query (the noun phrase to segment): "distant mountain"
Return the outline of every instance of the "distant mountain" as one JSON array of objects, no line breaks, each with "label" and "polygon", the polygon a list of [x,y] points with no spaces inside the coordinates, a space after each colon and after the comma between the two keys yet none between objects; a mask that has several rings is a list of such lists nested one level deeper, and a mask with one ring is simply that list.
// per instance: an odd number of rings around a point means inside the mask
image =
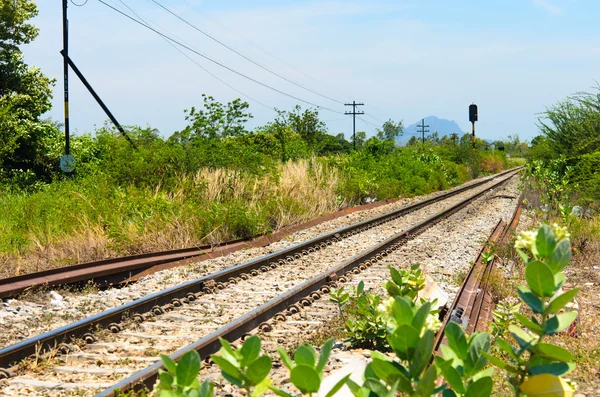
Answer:
[{"label": "distant mountain", "polygon": [[[451,120],[441,119],[435,116],[425,117],[425,125],[430,125],[425,129],[430,131],[425,133],[425,136],[437,131],[439,136],[448,135],[456,132],[460,136],[464,135],[464,131],[455,121]],[[418,126],[422,124],[420,119],[419,121],[404,128],[402,136],[397,138],[397,142],[400,144],[406,143],[413,135],[420,139],[422,134],[418,130]]]}]

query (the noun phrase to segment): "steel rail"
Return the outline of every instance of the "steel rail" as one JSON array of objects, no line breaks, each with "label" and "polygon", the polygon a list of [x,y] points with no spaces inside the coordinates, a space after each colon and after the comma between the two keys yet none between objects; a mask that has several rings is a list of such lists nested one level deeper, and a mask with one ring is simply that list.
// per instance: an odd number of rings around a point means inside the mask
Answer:
[{"label": "steel rail", "polygon": [[[7,278],[0,280],[0,298],[8,298],[13,297],[22,292],[42,287],[50,287],[62,285],[80,285],[91,283],[100,288],[108,287],[123,283],[135,282],[143,275],[149,274],[148,270],[161,270],[172,267],[176,264],[186,264],[203,255],[207,259],[225,255],[248,246],[263,246],[272,243],[276,236],[285,236],[303,226],[291,227],[286,231],[275,232],[271,239],[265,235],[254,240],[250,238],[227,241],[217,245],[212,245],[141,254],[117,258],[113,258],[54,269]],[[372,222],[382,219],[389,221],[389,217],[400,211],[400,215],[486,183],[492,179],[514,171],[509,170],[491,177],[438,196],[368,220]],[[311,227],[315,222],[306,222],[305,227]],[[344,228],[328,234],[345,232]],[[323,216],[324,221],[330,216]],[[338,211],[343,214],[348,211]]]},{"label": "steel rail", "polygon": [[[515,175],[511,176],[498,182],[486,189],[428,218],[381,242],[316,276],[300,284],[197,341],[181,349],[170,355],[173,360],[177,361],[187,352],[193,350],[197,351],[201,357],[208,358],[210,354],[216,353],[220,348],[219,337],[231,341],[238,339],[271,319],[277,314],[287,309],[293,310],[294,305],[302,299],[318,299],[321,293],[327,293],[331,287],[336,287],[336,281],[346,281],[341,278],[356,274],[381,260],[387,255],[400,248],[406,240],[419,234],[443,219],[447,218],[483,195],[505,183]],[[133,389],[139,389],[145,387],[151,389],[157,378],[159,369],[164,368],[160,361],[138,372],[96,395],[96,397],[104,397],[115,396]]]},{"label": "steel rail", "polygon": [[222,243],[218,246],[206,245],[190,248],[140,254],[85,263],[12,277],[0,279],[0,298],[13,297],[22,292],[30,289],[45,286],[69,285],[71,284],[92,282],[99,287],[108,286],[126,280],[138,272],[157,265],[198,257],[210,252],[215,248],[223,248],[247,241],[250,239],[239,239]]},{"label": "steel rail", "polygon": [[522,209],[522,203],[520,197],[519,202],[513,213],[511,220],[508,224],[500,220],[490,235],[486,243],[479,252],[465,279],[462,283],[442,323],[442,326],[434,341],[434,354],[440,354],[440,347],[444,342],[445,335],[444,331],[447,325],[451,321],[457,322],[469,333],[482,329],[483,314],[484,308],[490,309],[486,301],[488,290],[489,279],[493,270],[495,258],[485,264],[483,261],[483,254],[491,251],[490,247],[497,243],[505,240],[510,230],[515,230],[517,224],[519,220]]},{"label": "steel rail", "polygon": [[[92,334],[98,327],[105,328],[129,319],[140,321],[145,320],[144,313],[150,312],[161,314],[175,306],[179,306],[217,288],[221,289],[230,283],[236,283],[238,278],[247,278],[257,274],[261,271],[265,272],[286,262],[291,262],[341,239],[358,233],[397,218],[403,215],[474,187],[470,185],[399,209],[319,236],[307,241],[259,258],[183,283],[89,317],[9,346],[0,349],[0,369],[8,370],[12,365],[33,354],[39,354],[59,345],[82,337],[93,342],[94,338]],[[486,180],[478,182],[476,186],[487,183],[492,179],[508,174],[514,174],[482,191],[478,196],[511,178],[520,168],[504,172]]]}]

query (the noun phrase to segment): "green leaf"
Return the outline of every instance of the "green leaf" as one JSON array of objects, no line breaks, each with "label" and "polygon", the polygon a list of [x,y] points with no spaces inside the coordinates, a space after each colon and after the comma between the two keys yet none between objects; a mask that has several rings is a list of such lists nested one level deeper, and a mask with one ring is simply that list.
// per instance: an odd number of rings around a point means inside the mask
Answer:
[{"label": "green leaf", "polygon": [[223,373],[230,375],[230,376],[240,380],[243,378],[238,368],[227,360],[222,357],[215,355],[211,355],[212,360],[217,364]]},{"label": "green leaf", "polygon": [[529,373],[533,375],[537,375],[545,373],[560,376],[568,372],[570,368],[568,364],[563,362],[558,363],[553,363],[535,366],[528,369]]},{"label": "green leaf", "polygon": [[546,343],[539,343],[533,349],[536,355],[549,359],[564,362],[569,362],[574,360],[574,356],[567,350],[561,347],[552,344]]},{"label": "green leaf", "polygon": [[533,293],[539,297],[549,297],[553,295],[555,290],[554,275],[549,266],[542,262],[538,261],[532,261],[526,265],[526,280],[529,287]]},{"label": "green leaf", "polygon": [[517,326],[513,324],[509,325],[509,330],[511,334],[520,347],[522,349],[526,349],[530,347],[534,341],[534,337],[530,335]]},{"label": "green leaf", "polygon": [[528,289],[520,285],[517,289],[518,294],[523,301],[530,307],[533,312],[537,314],[541,314],[543,310],[543,304],[541,300],[536,296]]},{"label": "green leaf", "polygon": [[521,250],[519,249],[517,249],[517,252],[525,264],[527,264],[529,261],[530,260],[527,254]]},{"label": "green leaf", "polygon": [[442,397],[458,397],[456,393],[452,390],[448,389],[445,389],[442,393]]},{"label": "green leaf", "polygon": [[435,366],[430,366],[419,380],[416,385],[415,389],[419,396],[420,395],[426,397],[432,396],[433,392],[435,388],[435,383],[437,376],[437,374]]},{"label": "green leaf", "polygon": [[254,397],[259,397],[265,393],[270,387],[271,385],[271,381],[269,378],[265,377],[254,389],[251,396]]},{"label": "green leaf", "polygon": [[387,384],[390,385],[396,382],[400,377],[404,377],[398,368],[390,361],[377,358],[373,358],[371,367],[377,377],[382,380]]},{"label": "green leaf", "polygon": [[173,375],[176,375],[177,365],[168,355],[162,354],[160,356],[162,362],[167,371]]},{"label": "green leaf", "polygon": [[292,369],[290,376],[291,381],[303,394],[314,393],[318,392],[320,385],[321,381],[319,376],[315,369],[310,366],[299,364]]},{"label": "green leaf", "polygon": [[568,263],[571,257],[571,250],[570,243],[568,239],[562,239],[556,246],[548,263],[554,273],[560,272]]},{"label": "green leaf", "polygon": [[413,305],[409,298],[403,297],[396,297],[392,305],[392,314],[398,325],[407,324],[412,324],[413,314],[412,307]]},{"label": "green leaf", "polygon": [[489,397],[491,394],[493,386],[493,382],[491,377],[484,377],[476,381],[468,384],[467,390],[464,397]]},{"label": "green leaf", "polygon": [[239,363],[241,356],[239,352],[233,349],[233,348],[228,341],[222,338],[218,338],[222,346],[219,352],[220,356],[231,362]]},{"label": "green leaf", "polygon": [[[446,345],[442,344],[440,347],[443,357],[447,360],[451,360],[451,364],[454,368],[458,370],[458,368],[463,366],[463,360],[459,358],[456,354],[453,349]],[[462,369],[458,371],[461,373]]]},{"label": "green leaf", "polygon": [[394,283],[398,286],[402,286],[404,283],[403,277],[402,276],[400,272],[395,268],[391,266],[387,266],[390,271],[390,275]]},{"label": "green leaf", "polygon": [[269,388],[269,390],[273,391],[275,394],[281,397],[293,397],[292,395],[272,385],[270,385]]},{"label": "green leaf", "polygon": [[518,361],[518,356],[517,356],[515,351],[511,345],[506,341],[498,337],[495,341],[498,346],[504,351],[511,356],[511,358],[515,360],[516,361]]},{"label": "green leaf", "polygon": [[426,330],[424,334],[419,341],[417,345],[414,353],[412,358],[409,363],[409,373],[411,377],[418,377],[427,365],[431,356],[433,351],[434,335],[431,330]]},{"label": "green leaf", "polygon": [[431,304],[430,302],[426,302],[418,309],[412,321],[412,325],[419,333],[421,330],[426,322],[426,320],[431,310]]},{"label": "green leaf", "polygon": [[294,356],[296,364],[301,364],[309,366],[314,368],[317,358],[316,352],[311,345],[305,343],[299,346],[296,351]]},{"label": "green leaf", "polygon": [[361,280],[358,285],[356,291],[357,295],[361,295],[364,290],[364,281]]},{"label": "green leaf", "polygon": [[554,234],[550,227],[544,223],[538,230],[535,243],[539,256],[546,258],[550,258],[552,255],[556,245],[556,242]]},{"label": "green leaf", "polygon": [[564,330],[568,328],[573,322],[577,318],[577,313],[573,311],[558,314],[551,318],[547,320],[544,330],[546,334],[551,335],[555,334]]},{"label": "green leaf", "polygon": [[565,305],[572,301],[579,292],[579,288],[574,288],[559,295],[554,297],[550,302],[546,310],[545,314],[552,314],[556,313],[562,309]]},{"label": "green leaf", "polygon": [[347,381],[352,374],[347,374],[347,375],[338,381],[329,391],[325,396],[326,397],[333,397],[347,382]]},{"label": "green leaf", "polygon": [[326,341],[321,350],[316,368],[315,368],[318,373],[321,374],[325,365],[327,364],[331,351],[332,348],[334,344],[334,340],[335,339],[331,338],[330,339]]},{"label": "green leaf", "polygon": [[258,358],[260,351],[261,345],[261,341],[259,337],[254,335],[245,340],[240,349],[240,353],[242,357],[240,361],[240,366],[245,367]]},{"label": "green leaf", "polygon": [[213,385],[207,380],[206,380],[201,384],[198,395],[200,397],[211,397],[213,392]]},{"label": "green leaf", "polygon": [[539,335],[543,335],[543,331],[542,327],[538,324],[529,319],[525,316],[519,313],[514,313],[515,316],[518,321],[524,326],[535,333]]},{"label": "green leaf", "polygon": [[276,350],[277,350],[281,358],[283,364],[290,370],[295,366],[288,354],[282,347],[278,346],[277,346]]},{"label": "green leaf", "polygon": [[267,356],[261,356],[252,362],[248,367],[245,375],[249,382],[251,386],[257,385],[262,382],[269,373],[272,367],[271,359]]},{"label": "green leaf", "polygon": [[179,361],[176,371],[176,376],[178,385],[185,386],[189,386],[196,378],[200,370],[200,357],[198,353],[194,350],[186,352],[183,356]]},{"label": "green leaf", "polygon": [[477,372],[483,368],[487,362],[487,359],[482,355],[482,351],[489,352],[490,346],[490,335],[486,333],[477,333],[472,335],[469,341],[468,357],[465,363],[465,372],[467,375],[471,375]]},{"label": "green leaf", "polygon": [[443,376],[446,380],[452,389],[462,394],[464,394],[466,390],[464,384],[460,375],[455,368],[451,366],[443,372]]},{"label": "green leaf", "polygon": [[490,377],[493,375],[494,369],[493,367],[489,367],[473,375],[472,380],[475,381],[476,381],[484,377]]},{"label": "green leaf", "polygon": [[419,340],[419,332],[412,326],[407,324],[403,324],[396,329],[392,335],[388,335],[388,341],[393,350],[396,352],[408,353],[415,349]]},{"label": "green leaf", "polygon": [[493,365],[501,369],[506,369],[509,365],[509,364],[487,352],[482,352],[482,353],[488,360]]},{"label": "green leaf", "polygon": [[162,372],[159,372],[159,388],[162,390],[172,390],[172,386],[175,380],[173,376],[169,373],[164,371],[160,371]]},{"label": "green leaf", "polygon": [[468,351],[468,345],[465,334],[461,327],[457,324],[453,322],[448,322],[448,323],[444,330],[444,333],[448,341],[448,344],[457,356],[463,360],[463,361],[467,359]]},{"label": "green leaf", "polygon": [[386,290],[388,294],[392,297],[397,297],[401,296],[402,292],[400,288],[395,284],[391,281],[387,281],[385,285]]},{"label": "green leaf", "polygon": [[566,282],[566,277],[564,273],[560,272],[554,275],[554,281],[555,287],[554,291],[555,293],[559,291],[563,287]]}]

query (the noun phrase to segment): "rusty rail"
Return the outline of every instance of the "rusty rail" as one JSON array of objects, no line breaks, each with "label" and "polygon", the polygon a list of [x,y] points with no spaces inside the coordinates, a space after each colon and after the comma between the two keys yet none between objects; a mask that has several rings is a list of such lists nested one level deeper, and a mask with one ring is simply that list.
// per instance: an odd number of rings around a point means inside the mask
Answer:
[{"label": "rusty rail", "polygon": [[[239,338],[273,318],[276,314],[288,309],[294,304],[304,298],[318,299],[321,293],[327,293],[331,287],[336,285],[336,281],[344,281],[343,277],[347,277],[349,273],[359,272],[383,259],[387,255],[400,248],[405,241],[417,235],[442,220],[450,216],[491,190],[507,182],[512,176],[507,178],[457,204],[414,225],[359,254],[312,278],[276,297],[268,302],[199,340],[177,351],[169,356],[177,362],[187,351],[195,350],[204,358],[218,351],[220,347],[219,337],[232,341]],[[129,377],[100,393],[95,397],[104,397],[115,396],[133,389],[147,387],[151,389],[157,378],[159,369],[163,369],[162,362],[157,362],[151,366]]]},{"label": "rusty rail", "polygon": [[[299,230],[311,227],[322,222],[340,217],[356,211],[372,208],[389,203],[395,200],[388,200],[378,203],[373,203],[336,212],[299,225],[288,227],[272,234],[252,239],[242,239],[225,242],[218,245],[208,245],[196,247],[107,259],[8,278],[0,279],[0,298],[7,298],[15,296],[22,292],[42,287],[50,287],[62,285],[83,285],[91,283],[100,288],[108,287],[137,281],[142,277],[157,271],[194,262],[216,258],[248,247],[262,247],[284,238]],[[335,231],[325,237],[330,238],[334,235],[361,227],[364,222],[375,223],[379,221],[387,222],[399,216],[459,193],[476,187],[488,182],[492,179],[515,171],[509,170],[469,185],[405,207]]]}]

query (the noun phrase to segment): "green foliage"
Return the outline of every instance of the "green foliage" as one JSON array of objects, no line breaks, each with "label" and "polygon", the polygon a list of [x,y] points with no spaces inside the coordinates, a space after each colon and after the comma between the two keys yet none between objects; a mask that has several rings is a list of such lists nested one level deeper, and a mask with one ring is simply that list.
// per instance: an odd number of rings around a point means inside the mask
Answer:
[{"label": "green foliage", "polygon": [[416,300],[419,291],[425,288],[425,281],[426,281],[419,264],[413,264],[410,269],[401,269],[399,270],[391,266],[388,266],[391,276],[391,280],[387,281],[385,285],[386,290],[391,297],[396,298],[394,297],[406,296],[413,300]]},{"label": "green foliage", "polygon": [[561,156],[556,159],[545,162],[538,160],[534,160],[527,165],[523,176],[523,180],[536,191],[540,193],[540,198],[543,203],[550,206],[553,210],[558,210],[561,205],[566,205],[572,192],[570,183],[573,173],[572,167],[567,165],[567,161],[565,156]]},{"label": "green foliage", "polygon": [[[277,349],[283,364],[290,372],[289,378],[292,384],[303,394],[307,394],[311,395],[319,391],[323,377],[323,370],[328,361],[334,343],[334,339],[329,339],[323,346],[319,355],[313,347],[307,344],[303,344],[298,347],[294,355],[294,360],[291,359],[285,350],[279,347]],[[291,395],[276,387],[272,386],[269,388],[281,397],[291,397]],[[332,389],[329,395],[333,394],[342,386],[346,379],[345,378]]]},{"label": "green foliage", "polygon": [[382,313],[377,309],[381,299],[379,295],[364,290],[364,282],[361,281],[350,293],[347,293],[344,288],[333,290],[331,296],[331,301],[337,303],[345,319],[345,332],[348,336],[347,340],[352,346],[379,349],[388,349],[386,338],[386,319]]},{"label": "green foliage", "polygon": [[[220,341],[222,347],[217,355],[212,355],[211,359],[218,365],[221,370],[222,376],[235,386],[245,389],[249,395],[260,396],[267,389],[270,384],[270,380],[268,375],[272,367],[272,363],[269,357],[264,355],[260,356],[261,342],[259,336],[252,336],[247,338],[239,349],[235,349],[225,340],[221,338]],[[250,392],[254,387],[254,393]]]},{"label": "green foliage", "polygon": [[161,355],[161,360],[166,371],[160,369],[158,380],[154,388],[154,394],[158,397],[212,397],[213,387],[211,383],[207,381],[200,383],[197,377],[200,371],[201,363],[199,355],[196,351],[188,351],[177,363],[165,354]]},{"label": "green foliage", "polygon": [[576,318],[576,313],[569,311],[561,312],[564,308],[578,293],[578,288],[565,292],[561,290],[567,279],[562,271],[569,261],[571,254],[569,235],[565,228],[544,225],[534,232],[522,232],[515,243],[515,247],[526,264],[526,286],[519,287],[518,293],[524,303],[531,309],[532,315],[528,316],[515,312],[514,314],[520,326],[510,323],[508,329],[517,346],[512,345],[503,339],[497,339],[498,346],[503,350],[503,359],[486,354],[494,365],[505,371],[516,395],[525,392],[529,396],[537,396],[557,387],[563,392],[572,392],[571,387],[560,378],[573,370],[575,366],[572,354],[560,347],[543,341],[545,337],[566,330]]},{"label": "green foliage", "polygon": [[519,312],[522,303],[517,301],[517,302],[507,299],[497,304],[495,309],[492,314],[493,318],[493,321],[490,325],[491,336],[495,338],[504,337],[507,332],[510,325],[516,324],[517,320],[516,319],[515,314]]},{"label": "green foliage", "polygon": [[188,139],[192,142],[201,139],[211,139],[232,137],[242,135],[247,133],[244,124],[253,116],[245,111],[249,108],[249,103],[243,102],[238,98],[225,105],[216,101],[213,97],[202,93],[204,103],[202,109],[197,109],[193,106],[190,110],[185,110],[186,115],[185,119],[190,123],[180,134],[181,139]]},{"label": "green foliage", "polygon": [[377,129],[377,139],[384,141],[391,141],[395,142],[396,138],[402,135],[403,129],[403,125],[402,121],[397,122],[397,123],[390,119],[386,121],[380,129]]},{"label": "green foliage", "polygon": [[[542,135],[533,139],[531,152],[533,159],[537,161],[533,164],[543,193],[547,183],[544,177],[548,175],[551,177],[557,174],[565,189],[573,193],[577,192],[581,193],[580,199],[587,202],[600,200],[600,193],[598,186],[600,170],[600,86],[596,86],[596,92],[590,93],[583,92],[573,95],[547,109],[539,123],[539,127]],[[549,184],[554,182],[551,178]]]},{"label": "green foliage", "polygon": [[13,174],[33,169],[37,175],[48,177],[47,173],[41,172],[37,163],[45,161],[46,150],[43,144],[47,134],[51,134],[55,132],[51,123],[40,120],[40,116],[49,110],[51,106],[53,80],[48,78],[37,68],[29,66],[23,62],[23,54],[19,47],[32,42],[38,36],[38,29],[27,21],[35,17],[38,12],[36,4],[30,0],[0,0],[0,178],[5,177],[12,178]]}]

